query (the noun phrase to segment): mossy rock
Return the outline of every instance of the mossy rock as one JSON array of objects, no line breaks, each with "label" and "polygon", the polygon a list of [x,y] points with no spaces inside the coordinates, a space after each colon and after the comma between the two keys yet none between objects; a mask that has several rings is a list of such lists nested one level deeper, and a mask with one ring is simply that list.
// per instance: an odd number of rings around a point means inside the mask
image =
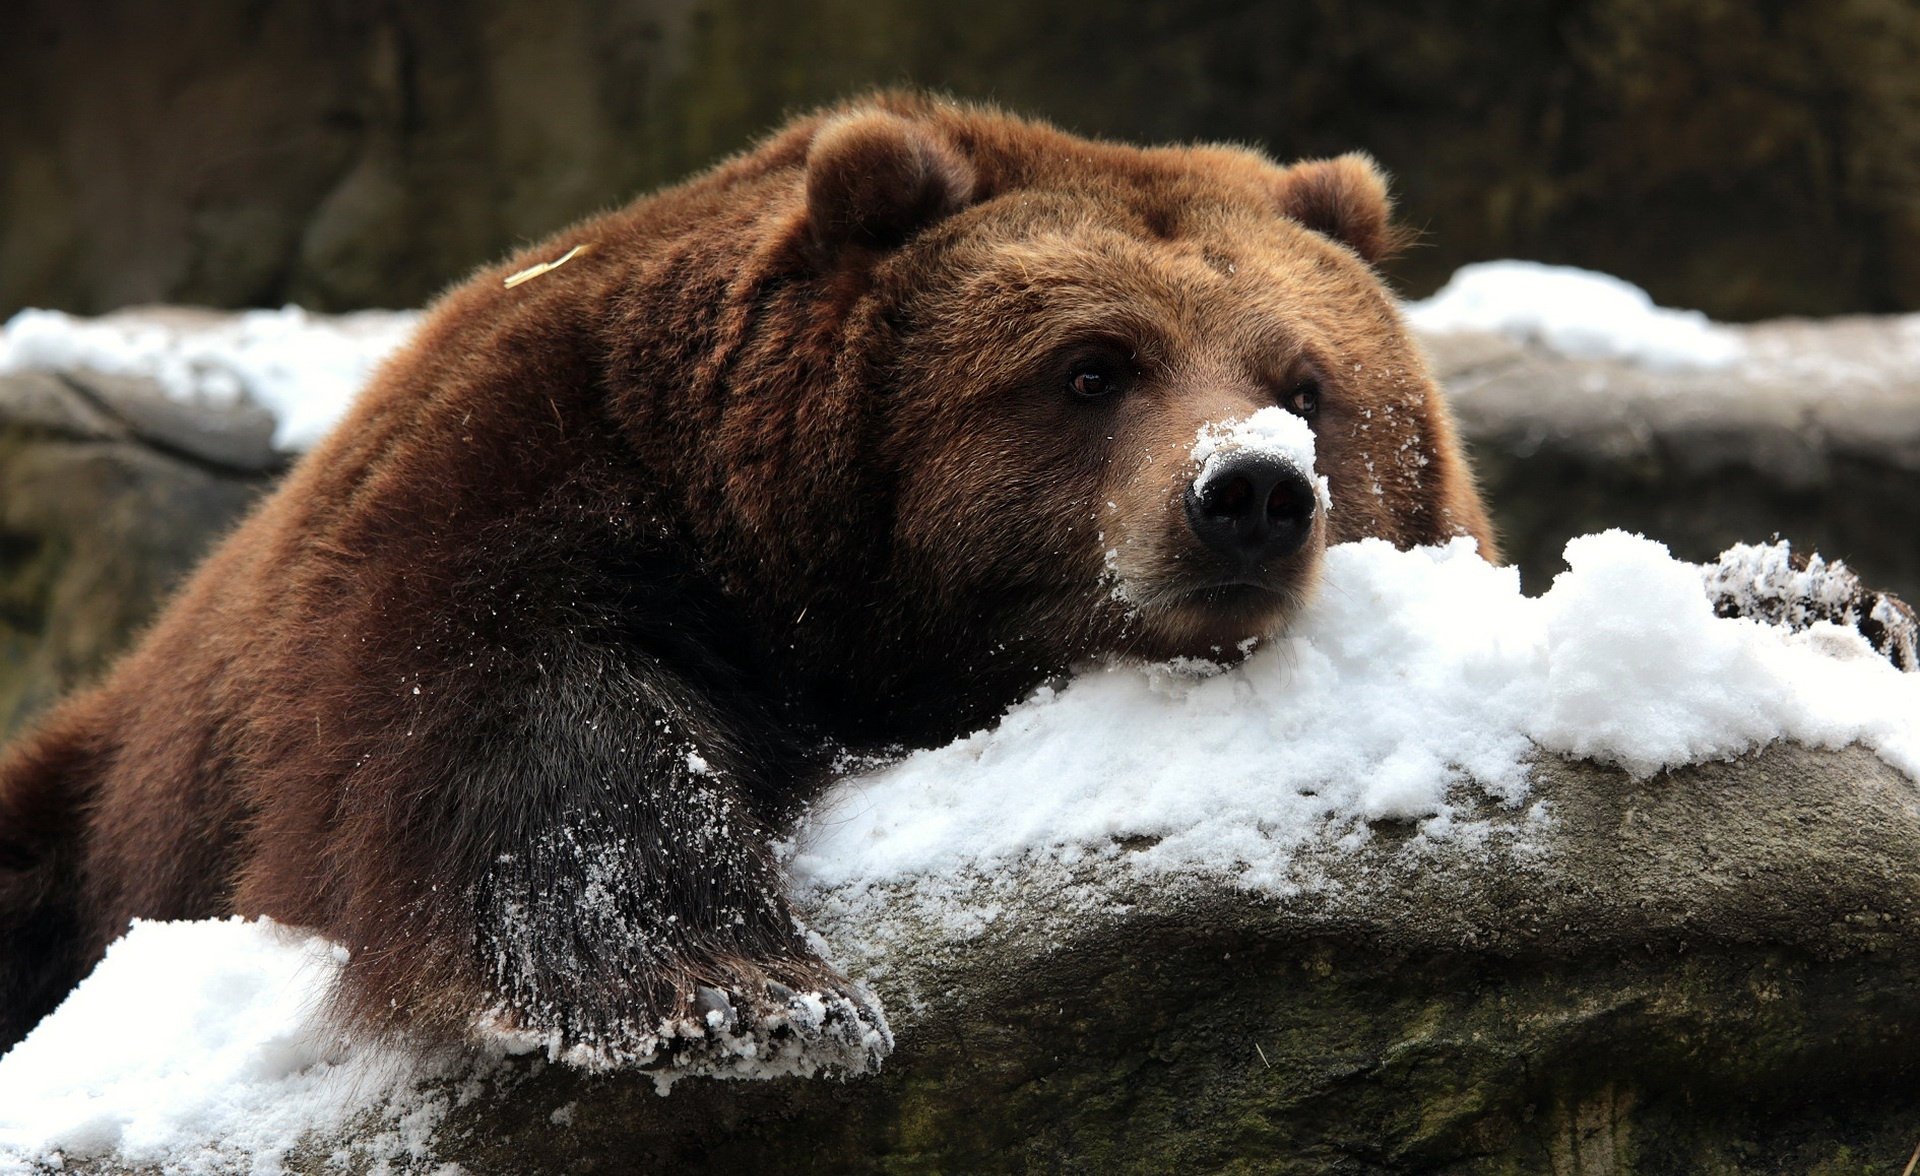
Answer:
[{"label": "mossy rock", "polygon": [[0,741],[69,690],[91,679],[127,646],[169,591],[278,474],[282,459],[267,446],[272,419],[256,408],[196,409],[167,399],[141,382],[100,377],[17,374],[0,376]]}]

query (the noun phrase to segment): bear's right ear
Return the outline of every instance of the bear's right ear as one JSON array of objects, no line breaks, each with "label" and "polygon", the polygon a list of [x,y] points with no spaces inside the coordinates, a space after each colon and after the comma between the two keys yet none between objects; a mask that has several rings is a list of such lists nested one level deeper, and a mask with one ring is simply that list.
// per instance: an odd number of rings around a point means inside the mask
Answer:
[{"label": "bear's right ear", "polygon": [[1282,212],[1308,228],[1345,244],[1371,265],[1396,254],[1407,243],[1408,235],[1391,221],[1392,207],[1386,175],[1369,155],[1355,151],[1332,159],[1304,161],[1286,168],[1281,177],[1278,196]]},{"label": "bear's right ear", "polygon": [[868,249],[892,249],[921,229],[960,210],[971,201],[975,185],[974,169],[963,157],[929,131],[895,114],[873,112],[845,116],[823,125],[812,141],[806,160],[806,197],[811,238],[824,255],[834,256],[850,245]]}]

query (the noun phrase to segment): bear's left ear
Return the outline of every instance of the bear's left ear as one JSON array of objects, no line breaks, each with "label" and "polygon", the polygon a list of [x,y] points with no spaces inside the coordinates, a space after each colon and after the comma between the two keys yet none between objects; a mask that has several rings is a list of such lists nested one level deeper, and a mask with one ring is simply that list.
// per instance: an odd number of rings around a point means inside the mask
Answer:
[{"label": "bear's left ear", "polygon": [[1286,168],[1278,184],[1281,212],[1308,228],[1346,244],[1368,263],[1376,263],[1396,253],[1406,242],[1402,230],[1392,224],[1387,176],[1370,156],[1357,152],[1326,160],[1305,161]]},{"label": "bear's left ear", "polygon": [[814,137],[806,159],[806,198],[812,242],[830,257],[849,245],[872,249],[891,249],[927,226],[967,206],[975,188],[975,172],[967,160],[928,129],[890,112],[851,114],[826,123]]}]

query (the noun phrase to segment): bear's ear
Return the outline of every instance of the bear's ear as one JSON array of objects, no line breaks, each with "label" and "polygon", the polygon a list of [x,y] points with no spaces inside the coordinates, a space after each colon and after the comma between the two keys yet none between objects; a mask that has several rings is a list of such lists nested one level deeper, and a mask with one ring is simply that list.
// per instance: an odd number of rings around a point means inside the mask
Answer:
[{"label": "bear's ear", "polygon": [[872,112],[845,116],[825,124],[813,139],[806,160],[806,196],[812,241],[830,257],[849,244],[873,250],[894,248],[919,230],[965,207],[974,193],[975,177],[972,165],[930,131],[892,113]]},{"label": "bear's ear", "polygon": [[1286,169],[1278,184],[1281,212],[1308,228],[1346,244],[1368,263],[1376,263],[1396,253],[1406,243],[1404,231],[1391,223],[1391,202],[1387,177],[1370,156],[1356,152],[1325,160],[1304,161]]}]

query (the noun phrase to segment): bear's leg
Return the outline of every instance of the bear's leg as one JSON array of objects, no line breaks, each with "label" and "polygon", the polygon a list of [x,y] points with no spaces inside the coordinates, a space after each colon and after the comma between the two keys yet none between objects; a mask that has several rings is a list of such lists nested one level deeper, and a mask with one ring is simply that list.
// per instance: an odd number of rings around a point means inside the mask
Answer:
[{"label": "bear's leg", "polygon": [[1898,597],[1869,588],[1843,562],[1823,560],[1822,556],[1792,553],[1789,543],[1781,541],[1766,545],[1735,545],[1702,570],[1717,616],[1746,617],[1799,630],[1821,621],[1855,629],[1883,656],[1904,672],[1920,670],[1920,620],[1912,607]]},{"label": "bear's leg", "polygon": [[[629,651],[575,647],[545,652],[533,679],[482,673],[425,690],[394,756],[376,757],[339,791],[345,802],[326,861],[343,864],[347,903],[322,925],[351,948],[345,1000],[368,1021],[448,1020],[525,1034],[585,1065],[646,1062],[707,1071],[748,1064],[778,1072],[869,1070],[892,1046],[876,1001],[818,958],[790,909],[772,847],[779,806],[760,797],[792,797],[803,752],[778,745],[766,716],[722,718],[711,699],[724,691],[692,688]],[[241,904],[270,913],[284,908],[255,877]],[[272,866],[289,858],[263,844],[251,856]]]},{"label": "bear's leg", "polygon": [[772,832],[725,780],[685,765],[706,763],[698,751],[682,751],[655,767],[629,796],[575,804],[569,817],[529,833],[519,850],[497,855],[476,893],[477,947],[510,1023],[581,1050],[576,1057],[619,1061],[654,1054],[702,1069],[723,1068],[744,1052],[764,1063],[789,1052],[787,1063],[801,1069],[866,1070],[891,1046],[877,1001],[838,975],[809,949],[788,903],[771,847]]},{"label": "bear's leg", "polygon": [[80,843],[85,823],[84,804],[98,776],[101,751],[83,708],[69,707],[42,729],[22,740],[0,763],[0,1053],[4,1053],[65,997],[93,963],[79,886]]}]

